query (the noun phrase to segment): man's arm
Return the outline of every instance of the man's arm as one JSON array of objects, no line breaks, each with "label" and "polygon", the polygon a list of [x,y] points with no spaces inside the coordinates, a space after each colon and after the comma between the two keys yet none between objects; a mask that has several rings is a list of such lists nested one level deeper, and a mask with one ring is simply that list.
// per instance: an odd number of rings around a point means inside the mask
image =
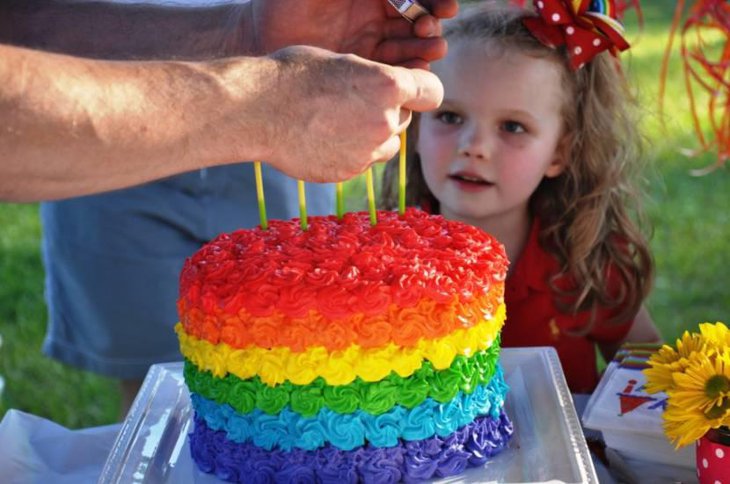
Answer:
[{"label": "man's arm", "polygon": [[313,181],[335,181],[353,177],[374,162],[386,160],[398,151],[398,135],[410,120],[410,111],[437,108],[443,94],[439,80],[429,72],[388,66],[350,55],[341,55],[310,47],[285,48],[269,57],[251,58],[243,57],[204,62],[146,61],[98,61],[0,45],[0,200],[25,201],[62,198],[121,188],[193,169],[245,160],[262,159],[293,177]]},{"label": "man's arm", "polygon": [[216,58],[231,55],[256,54],[251,50],[250,38],[245,35],[250,9],[250,3],[192,7],[149,4],[130,4],[96,1],[44,0],[5,0],[0,3],[0,43],[92,58],[115,59],[175,59],[186,60]]},{"label": "man's arm", "polygon": [[422,0],[434,14],[421,17],[414,25],[404,20],[386,0],[251,0],[244,3],[203,7],[187,7],[70,0],[0,0],[0,43],[86,57],[110,59],[171,59],[190,60],[239,55],[266,55],[289,45],[310,45],[342,53],[353,53],[371,60],[397,65],[427,68],[429,62],[442,57],[446,51],[445,41],[441,37],[440,19],[455,15],[458,8],[457,0]]},{"label": "man's arm", "polygon": [[[291,44],[313,44],[335,51],[350,52],[375,61],[423,67],[446,52],[438,20],[457,13],[457,0],[423,0],[435,15],[421,17],[413,26],[398,16],[386,0],[255,0],[230,7],[237,8],[231,45],[252,55],[271,54],[267,59],[238,57],[206,62],[109,62],[57,55],[0,44],[0,199],[23,201],[59,198],[120,188],[196,168],[253,159],[262,159],[293,177],[314,181],[344,180],[363,171],[371,163],[388,159],[399,149],[398,133],[405,129],[412,110],[422,111],[437,108],[443,94],[440,82],[427,72],[387,66],[351,55],[339,55],[313,48],[282,48]],[[157,16],[155,6],[136,22],[127,22],[128,9],[115,20],[103,12],[89,13],[84,3],[66,4],[43,0],[43,5],[57,5],[63,11],[38,24],[37,31],[7,10],[0,17],[0,29],[16,44],[56,46],[56,50],[107,58],[206,58],[218,43],[203,41],[218,24],[212,17],[188,24],[190,16]],[[93,15],[77,24],[66,19],[65,15]],[[105,8],[118,8],[112,4],[90,4]],[[87,38],[99,34],[98,44]],[[38,0],[29,0],[27,5],[38,6]]]},{"label": "man's arm", "polygon": [[[0,45],[0,169],[0,199],[20,201],[57,198],[118,188],[221,162],[225,154],[212,152],[204,142],[228,130],[214,122],[231,103],[222,77],[212,67],[206,70],[196,63],[174,62],[128,62],[96,61]],[[241,137],[247,139],[251,158],[264,155],[260,144],[266,140],[253,124],[257,118],[250,106],[259,94],[262,84],[258,82],[267,68],[273,74],[269,59],[248,58],[240,61],[238,68],[250,80],[235,87],[240,114],[236,127]],[[210,132],[207,139],[198,135],[207,128]]]}]

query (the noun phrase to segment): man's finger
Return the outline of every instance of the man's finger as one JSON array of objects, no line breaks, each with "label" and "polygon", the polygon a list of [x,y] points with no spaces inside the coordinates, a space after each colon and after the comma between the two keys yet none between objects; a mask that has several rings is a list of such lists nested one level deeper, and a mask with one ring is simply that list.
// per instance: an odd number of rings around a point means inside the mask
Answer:
[{"label": "man's finger", "polygon": [[447,49],[447,43],[443,38],[439,37],[425,39],[413,38],[405,39],[390,39],[381,43],[378,48],[377,57],[378,61],[392,65],[403,65],[414,60],[421,60],[429,62],[441,59],[446,55]]},{"label": "man's finger", "polygon": [[442,30],[441,21],[430,15],[419,18],[413,25],[413,32],[417,37],[424,38],[428,38],[441,36]]},{"label": "man's finger", "polygon": [[408,39],[414,36],[418,38],[429,38],[441,36],[442,32],[441,22],[435,17],[430,15],[425,15],[417,19],[415,23],[410,22],[401,17],[386,20],[383,25],[383,37],[387,39]]},{"label": "man's finger", "polygon": [[386,162],[395,156],[399,152],[400,148],[400,137],[401,136],[397,135],[392,136],[384,143],[373,152],[373,156],[372,158],[374,163]]},{"label": "man's finger", "polygon": [[402,108],[404,109],[400,109],[399,118],[399,125],[396,131],[399,134],[407,129],[412,119],[412,111],[408,109]]},{"label": "man's finger", "polygon": [[408,69],[400,67],[394,67],[396,74],[396,80],[401,91],[400,105],[404,108],[415,111],[426,111],[436,109],[442,102],[444,93],[443,86],[437,76],[428,71],[420,69]]},{"label": "man's finger", "polygon": [[389,19],[384,22],[383,27],[383,37],[386,39],[403,39],[413,37],[414,33],[414,24],[399,16],[398,18]]},{"label": "man's finger", "polygon": [[420,59],[414,59],[401,64],[399,66],[412,69],[422,69],[430,72],[430,65],[427,61]]}]

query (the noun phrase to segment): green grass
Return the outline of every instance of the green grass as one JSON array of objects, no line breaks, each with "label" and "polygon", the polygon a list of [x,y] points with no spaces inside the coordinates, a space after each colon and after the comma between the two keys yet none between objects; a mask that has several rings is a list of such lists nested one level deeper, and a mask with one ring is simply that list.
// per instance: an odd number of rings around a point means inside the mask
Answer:
[{"label": "green grass", "polygon": [[3,338],[3,344],[0,348],[0,373],[5,379],[6,385],[0,405],[0,415],[4,415],[7,408],[15,408],[48,418],[73,428],[102,424],[114,421],[119,412],[117,387],[110,381],[85,372],[73,369],[44,357],[40,351],[45,329],[46,311],[43,299],[43,271],[39,253],[40,226],[37,205],[0,205],[0,300],[0,333]]},{"label": "green grass", "polygon": [[[694,131],[685,89],[682,64],[676,47],[671,58],[664,103],[664,118],[659,115],[658,79],[674,0],[643,2],[647,22],[628,59],[628,71],[645,111],[643,130],[651,141],[647,154],[652,162],[647,209],[654,227],[652,246],[657,266],[655,288],[649,300],[649,308],[665,338],[674,338],[687,329],[696,329],[697,322],[725,320],[730,306],[730,274],[725,268],[730,241],[730,227],[727,208],[730,201],[730,175],[727,168],[721,168],[705,176],[692,176],[691,170],[708,166],[716,161],[716,153],[706,153],[694,158],[685,157],[680,151],[700,147]],[[721,44],[718,36],[710,38],[710,54],[716,54]],[[707,95],[697,90],[699,107],[707,105]],[[707,127],[706,110],[702,110],[703,127]]]},{"label": "green grass", "polygon": [[[676,338],[683,330],[696,328],[697,322],[725,320],[730,306],[730,273],[727,269],[727,255],[730,251],[730,227],[728,211],[730,204],[730,175],[725,167],[703,177],[690,176],[691,169],[710,165],[714,160],[714,154],[706,154],[691,160],[680,154],[680,149],[697,147],[685,98],[679,57],[673,55],[664,106],[664,124],[659,117],[657,100],[659,71],[674,0],[653,0],[644,4],[646,26],[637,40],[635,30],[628,21],[629,38],[635,45],[626,57],[628,74],[635,86],[645,112],[642,128],[651,141],[647,154],[652,164],[647,207],[655,230],[652,243],[658,271],[655,288],[648,303],[651,312],[666,339]],[[0,417],[12,407],[48,418],[72,428],[99,425],[115,421],[118,413],[118,392],[112,381],[66,367],[44,357],[40,351],[45,329],[46,314],[43,299],[43,275],[39,252],[40,229],[36,205],[0,204],[0,332],[4,341],[0,351],[0,375],[5,376],[6,386],[0,405]],[[362,179],[347,182],[349,211],[366,208]]]}]

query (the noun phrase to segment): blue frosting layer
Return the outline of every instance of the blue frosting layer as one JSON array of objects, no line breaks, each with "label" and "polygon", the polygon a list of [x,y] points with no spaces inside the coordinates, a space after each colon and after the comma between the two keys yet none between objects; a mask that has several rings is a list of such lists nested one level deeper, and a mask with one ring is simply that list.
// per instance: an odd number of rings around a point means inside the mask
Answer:
[{"label": "blue frosting layer", "polygon": [[387,448],[377,447],[368,444],[351,451],[342,451],[328,445],[313,451],[297,449],[290,451],[267,451],[250,443],[241,444],[229,441],[224,432],[211,430],[202,419],[196,416],[194,430],[190,435],[190,441],[192,458],[203,472],[214,474],[219,478],[232,482],[261,483],[368,483],[421,482],[428,479],[460,474],[468,467],[482,466],[490,458],[505,448],[513,431],[512,424],[503,412],[497,418],[479,417],[473,422],[445,438],[436,436],[429,439],[408,442],[400,441],[396,446]]},{"label": "blue frosting layer", "polygon": [[351,414],[340,414],[326,408],[321,409],[314,417],[308,418],[294,412],[287,406],[277,415],[269,415],[258,409],[242,416],[228,404],[220,404],[196,394],[190,396],[197,415],[204,420],[210,429],[225,432],[231,441],[239,443],[252,442],[257,446],[270,450],[276,447],[287,451],[295,448],[313,450],[329,444],[337,449],[350,450],[363,445],[367,440],[373,447],[392,447],[397,445],[400,439],[411,441],[426,439],[435,436],[445,437],[474,420],[477,416],[488,415],[494,418],[498,417],[508,388],[504,380],[502,370],[499,366],[488,385],[479,386],[470,394],[459,392],[455,398],[447,403],[439,403],[430,398],[412,409],[396,406],[381,415],[373,415],[359,410]]}]

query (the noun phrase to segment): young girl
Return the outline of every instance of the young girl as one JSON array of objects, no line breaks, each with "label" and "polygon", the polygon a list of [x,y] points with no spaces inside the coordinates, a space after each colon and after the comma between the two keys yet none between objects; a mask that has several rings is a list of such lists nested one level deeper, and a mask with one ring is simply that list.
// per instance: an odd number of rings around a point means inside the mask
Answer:
[{"label": "young girl", "polygon": [[[431,66],[443,83],[446,96],[440,108],[415,119],[409,137],[407,202],[443,216],[473,224],[497,237],[505,246],[511,264],[506,283],[507,321],[502,333],[503,346],[553,346],[557,350],[571,390],[575,393],[591,392],[598,381],[595,345],[608,360],[624,341],[647,342],[661,339],[643,304],[650,288],[653,266],[648,244],[631,218],[637,213],[637,192],[633,185],[638,157],[638,136],[627,110],[628,94],[616,60],[606,51],[588,58],[585,51],[611,40],[604,36],[587,39],[589,45],[572,43],[556,48],[556,33],[586,37],[579,24],[567,23],[552,29],[548,20],[560,19],[575,1],[536,1],[536,11],[558,3],[564,9],[535,15],[525,10],[488,3],[466,10],[461,16],[444,27],[449,46],[447,57]],[[397,205],[397,164],[390,163],[384,174],[383,200],[387,209]]]}]

